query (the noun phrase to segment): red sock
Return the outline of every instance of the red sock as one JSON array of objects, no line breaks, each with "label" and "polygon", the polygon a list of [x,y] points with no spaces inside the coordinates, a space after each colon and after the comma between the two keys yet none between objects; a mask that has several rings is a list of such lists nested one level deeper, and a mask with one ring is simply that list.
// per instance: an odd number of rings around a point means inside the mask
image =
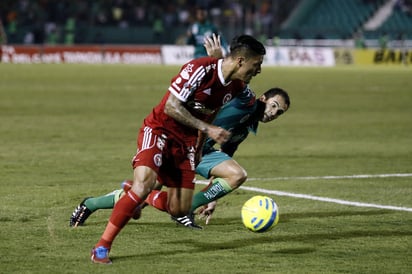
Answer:
[{"label": "red sock", "polygon": [[116,204],[113,209],[113,211],[109,220],[112,223],[116,226],[120,228],[123,228],[134,214],[135,209],[138,205],[142,203],[142,199],[136,195],[133,191],[128,191],[127,194],[122,197]]},{"label": "red sock", "polygon": [[136,206],[142,203],[142,200],[132,191],[130,191],[120,199],[116,204],[110,217],[109,221],[103,234],[100,240],[95,246],[100,246],[102,245],[109,249],[114,239],[118,234],[121,230],[127,223],[133,215],[135,210]]},{"label": "red sock", "polygon": [[152,190],[150,194],[148,196],[145,201],[146,202],[150,205],[162,211],[164,211],[168,212],[167,201],[167,192],[163,191],[156,190]]}]

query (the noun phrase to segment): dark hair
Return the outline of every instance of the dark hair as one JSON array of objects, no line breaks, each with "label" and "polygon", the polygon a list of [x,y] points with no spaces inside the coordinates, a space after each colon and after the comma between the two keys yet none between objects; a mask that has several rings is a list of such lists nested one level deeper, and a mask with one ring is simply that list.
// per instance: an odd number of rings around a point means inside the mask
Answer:
[{"label": "dark hair", "polygon": [[290,98],[288,94],[285,90],[284,90],[280,88],[276,87],[268,90],[264,93],[264,95],[266,98],[266,99],[274,97],[275,95],[279,95],[283,97],[285,101],[286,105],[287,103],[288,108],[290,108]]},{"label": "dark hair", "polygon": [[266,54],[266,50],[263,44],[250,35],[240,35],[233,38],[230,45],[230,51],[231,55],[235,55],[236,54],[242,50],[246,50],[250,55],[264,55]]}]

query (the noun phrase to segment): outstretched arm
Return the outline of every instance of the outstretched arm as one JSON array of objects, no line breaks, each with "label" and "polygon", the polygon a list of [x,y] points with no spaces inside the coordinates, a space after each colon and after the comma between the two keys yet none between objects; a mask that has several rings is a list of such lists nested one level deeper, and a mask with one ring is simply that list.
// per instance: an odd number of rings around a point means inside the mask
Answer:
[{"label": "outstretched arm", "polygon": [[208,56],[218,58],[223,58],[223,52],[220,39],[220,35],[217,35],[217,37],[213,32],[212,37],[205,37],[204,40],[204,46],[207,52]]}]

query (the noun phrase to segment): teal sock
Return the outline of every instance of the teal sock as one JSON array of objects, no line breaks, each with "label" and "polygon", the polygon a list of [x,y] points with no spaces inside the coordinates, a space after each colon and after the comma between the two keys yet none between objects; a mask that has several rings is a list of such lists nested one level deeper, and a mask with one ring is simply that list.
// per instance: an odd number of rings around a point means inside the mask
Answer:
[{"label": "teal sock", "polygon": [[192,203],[191,212],[193,212],[199,207],[203,205],[205,205],[222,197],[229,193],[233,190],[226,180],[225,180],[221,178],[217,178],[213,180],[211,185],[210,185],[205,189],[199,192],[194,195]]},{"label": "teal sock", "polygon": [[99,209],[109,209],[113,208],[115,204],[120,197],[124,190],[120,189],[119,189],[105,195],[97,197],[92,197],[87,199],[84,203],[88,209],[92,211],[93,212]]}]

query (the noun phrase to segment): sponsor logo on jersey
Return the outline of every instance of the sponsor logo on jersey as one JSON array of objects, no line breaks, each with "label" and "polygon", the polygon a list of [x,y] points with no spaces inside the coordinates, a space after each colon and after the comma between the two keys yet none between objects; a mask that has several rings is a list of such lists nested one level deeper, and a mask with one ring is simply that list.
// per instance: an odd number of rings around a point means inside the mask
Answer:
[{"label": "sponsor logo on jersey", "polygon": [[162,164],[162,155],[160,154],[155,154],[153,158],[154,164],[158,167],[160,167]]},{"label": "sponsor logo on jersey", "polygon": [[206,95],[211,95],[211,88],[209,88],[204,90],[203,89],[203,93],[208,94]]},{"label": "sponsor logo on jersey", "polygon": [[231,100],[232,98],[232,94],[228,93],[230,94],[226,94],[223,99],[222,103],[225,104]]},{"label": "sponsor logo on jersey", "polygon": [[183,79],[188,80],[190,78],[190,74],[192,71],[194,65],[192,64],[188,64],[181,72],[180,74]]},{"label": "sponsor logo on jersey", "polygon": [[211,64],[207,66],[206,65],[205,69],[207,73],[212,69],[215,70],[216,68],[216,64]]},{"label": "sponsor logo on jersey", "polygon": [[245,116],[241,118],[240,123],[243,123],[249,119],[250,115],[251,114],[249,114],[245,115]]},{"label": "sponsor logo on jersey", "polygon": [[157,144],[156,144],[158,149],[160,150],[164,150],[163,149],[165,145],[165,139],[164,139],[160,137],[157,139]]}]

